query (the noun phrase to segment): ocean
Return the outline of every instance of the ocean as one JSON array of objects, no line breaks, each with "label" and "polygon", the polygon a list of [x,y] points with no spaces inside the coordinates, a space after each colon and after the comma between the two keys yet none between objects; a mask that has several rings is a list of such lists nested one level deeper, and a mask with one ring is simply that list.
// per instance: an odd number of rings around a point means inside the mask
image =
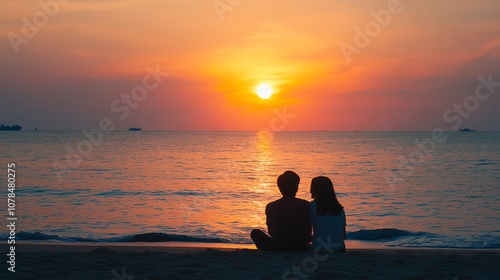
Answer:
[{"label": "ocean", "polygon": [[[15,191],[16,239],[32,242],[190,242],[251,244],[249,233],[253,228],[266,229],[264,211],[266,204],[281,197],[275,181],[286,169],[300,174],[301,180],[297,197],[310,200],[309,186],[312,178],[321,175],[331,177],[337,194],[346,211],[348,239],[370,245],[405,247],[468,248],[500,248],[500,132],[444,132],[438,137],[429,132],[276,132],[271,134],[262,132],[116,131],[108,134],[87,136],[81,131],[22,131],[0,133],[1,183],[2,208],[7,218],[7,180],[8,164],[15,163],[16,184]],[[0,231],[1,240],[7,241],[9,233],[6,227]]]}]

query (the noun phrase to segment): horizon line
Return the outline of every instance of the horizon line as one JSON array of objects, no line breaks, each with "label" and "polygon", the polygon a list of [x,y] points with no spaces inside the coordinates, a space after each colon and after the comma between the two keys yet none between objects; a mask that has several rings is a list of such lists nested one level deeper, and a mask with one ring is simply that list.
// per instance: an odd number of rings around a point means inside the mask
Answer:
[{"label": "horizon line", "polygon": [[[285,132],[433,132],[433,130],[330,130],[326,129],[318,130],[284,130],[280,131],[262,130],[207,130],[185,129],[143,129],[137,132],[237,132],[256,133],[263,132],[263,131],[276,133]],[[98,128],[94,128],[70,129],[37,129],[38,130],[30,129],[22,130],[16,132],[35,131],[71,131],[94,130],[99,130]],[[129,132],[129,129],[115,129],[110,132]],[[477,130],[474,132],[500,132],[500,130]],[[462,131],[456,130],[442,130],[445,132],[460,132]]]}]

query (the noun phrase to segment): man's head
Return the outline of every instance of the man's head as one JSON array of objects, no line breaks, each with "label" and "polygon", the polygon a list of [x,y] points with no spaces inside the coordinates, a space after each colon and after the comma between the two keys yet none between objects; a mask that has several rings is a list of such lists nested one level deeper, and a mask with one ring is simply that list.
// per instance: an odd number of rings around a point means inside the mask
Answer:
[{"label": "man's head", "polygon": [[300,178],[295,172],[291,171],[285,171],[284,173],[279,176],[277,180],[277,184],[281,193],[284,197],[295,197],[296,194],[298,190],[298,186],[300,181]]}]

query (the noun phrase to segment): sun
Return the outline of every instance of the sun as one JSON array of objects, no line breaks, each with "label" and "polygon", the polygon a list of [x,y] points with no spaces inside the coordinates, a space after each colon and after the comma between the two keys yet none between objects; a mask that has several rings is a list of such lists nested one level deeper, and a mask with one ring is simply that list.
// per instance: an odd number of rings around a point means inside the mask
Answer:
[{"label": "sun", "polygon": [[273,91],[272,87],[267,84],[260,84],[256,89],[256,94],[262,99],[268,99],[272,96],[273,92]]}]

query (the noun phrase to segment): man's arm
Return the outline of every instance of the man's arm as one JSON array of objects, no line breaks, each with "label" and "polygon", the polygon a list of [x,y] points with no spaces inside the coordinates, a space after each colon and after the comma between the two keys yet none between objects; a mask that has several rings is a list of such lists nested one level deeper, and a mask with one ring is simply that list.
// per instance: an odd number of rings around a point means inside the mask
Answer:
[{"label": "man's arm", "polygon": [[307,212],[308,221],[307,225],[306,236],[306,240],[308,243],[312,242],[312,223],[313,219],[311,210],[311,203],[308,203]]},{"label": "man's arm", "polygon": [[267,205],[266,208],[265,212],[266,216],[266,223],[267,225],[268,233],[271,237],[275,236],[275,232],[276,228],[274,223],[276,222],[272,219],[272,217],[269,212],[269,205]]},{"label": "man's arm", "polygon": [[275,226],[273,224],[269,224],[267,225],[268,227],[268,233],[271,237],[275,236]]}]

